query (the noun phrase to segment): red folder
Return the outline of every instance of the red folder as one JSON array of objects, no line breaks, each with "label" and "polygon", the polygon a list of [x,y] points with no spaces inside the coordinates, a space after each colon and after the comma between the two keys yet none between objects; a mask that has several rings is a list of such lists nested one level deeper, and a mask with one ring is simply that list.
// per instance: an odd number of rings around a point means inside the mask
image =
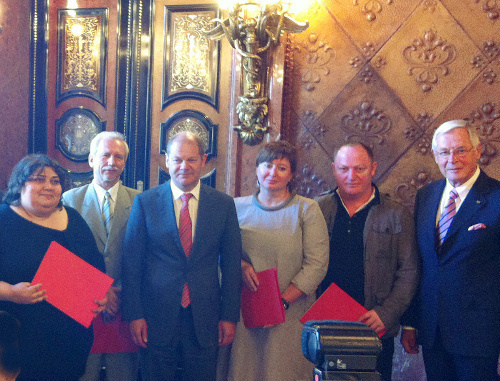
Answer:
[{"label": "red folder", "polygon": [[258,278],[259,284],[257,291],[255,292],[243,284],[241,295],[241,307],[243,319],[246,328],[259,327],[266,325],[275,325],[285,322],[285,312],[282,304],[281,295],[279,287],[276,268],[272,268],[267,270],[256,273]]},{"label": "red folder", "polygon": [[[334,320],[351,321],[356,322],[361,315],[368,311],[365,307],[360,304],[343,290],[334,283],[332,283],[327,289],[307,311],[300,320],[303,323],[313,320]],[[378,335],[382,337],[385,332],[385,330]]]},{"label": "red folder", "polygon": [[94,336],[94,343],[90,353],[108,353],[131,352],[138,352],[139,347],[132,340],[130,332],[130,323],[121,320],[121,314],[117,315],[114,320],[108,323],[104,323],[102,319],[102,314],[100,314],[93,320]]},{"label": "red folder", "polygon": [[42,289],[47,290],[47,301],[78,322],[88,328],[96,314],[92,311],[98,307],[93,301],[103,299],[113,282],[112,278],[94,267],[53,240],[47,251],[32,282],[32,285],[42,283]]}]

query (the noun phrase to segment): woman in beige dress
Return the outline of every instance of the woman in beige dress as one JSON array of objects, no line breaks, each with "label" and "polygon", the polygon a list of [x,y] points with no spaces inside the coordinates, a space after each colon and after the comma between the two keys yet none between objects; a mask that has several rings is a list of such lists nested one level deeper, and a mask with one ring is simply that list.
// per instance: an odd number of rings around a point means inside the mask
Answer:
[{"label": "woman in beige dress", "polygon": [[246,329],[242,320],[238,323],[231,353],[229,372],[229,380],[248,381],[286,381],[311,380],[314,366],[306,360],[301,351],[301,340],[302,324],[299,320],[315,300],[315,290],[326,274],[329,257],[329,240],[326,224],[316,201],[294,194],[291,184],[296,170],[296,149],[284,140],[263,145],[257,156],[256,171],[260,187],[252,196],[236,198],[235,202],[242,235],[244,255],[242,262],[243,287],[248,287],[255,291],[259,288],[258,272],[272,268],[277,268],[279,286],[285,310],[285,323],[277,325]]}]

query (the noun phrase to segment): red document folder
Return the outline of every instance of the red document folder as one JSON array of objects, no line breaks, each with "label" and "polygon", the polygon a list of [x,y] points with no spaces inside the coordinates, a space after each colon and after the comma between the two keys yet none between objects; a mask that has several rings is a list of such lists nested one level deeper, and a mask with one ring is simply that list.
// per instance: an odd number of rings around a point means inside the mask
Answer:
[{"label": "red document folder", "polygon": [[47,301],[78,322],[88,328],[90,325],[95,315],[92,311],[98,307],[93,300],[100,300],[104,298],[109,288],[113,283],[113,279],[107,275],[86,262],[53,240],[47,251],[31,284],[36,284],[41,283],[43,288],[47,291]]},{"label": "red document folder", "polygon": [[285,322],[285,312],[282,304],[281,295],[279,287],[276,267],[257,273],[259,284],[257,291],[255,293],[243,284],[241,295],[241,307],[243,319],[246,328],[259,327],[266,325],[275,325]]},{"label": "red document folder", "polygon": [[102,314],[100,314],[93,320],[94,336],[94,343],[90,353],[107,353],[130,352],[138,352],[139,347],[133,343],[133,341],[131,337],[129,323],[121,320],[121,314],[117,315],[114,320],[108,323],[104,323],[102,319]]},{"label": "red document folder", "polygon": [[[328,320],[357,321],[360,316],[367,312],[366,308],[360,304],[343,290],[334,283],[332,283],[327,289],[307,311],[300,320],[303,323],[313,320]],[[382,337],[385,332],[385,330],[378,335]]]}]

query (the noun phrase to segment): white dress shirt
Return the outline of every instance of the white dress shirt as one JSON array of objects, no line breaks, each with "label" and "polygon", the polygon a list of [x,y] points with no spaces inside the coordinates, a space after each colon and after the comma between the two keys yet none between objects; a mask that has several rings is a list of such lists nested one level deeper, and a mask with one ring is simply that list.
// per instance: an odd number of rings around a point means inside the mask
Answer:
[{"label": "white dress shirt", "polygon": [[179,188],[171,181],[170,183],[173,197],[173,201],[175,213],[177,227],[179,227],[180,211],[181,211],[183,200],[182,202],[181,196],[185,193],[191,193],[193,196],[189,201],[188,207],[190,216],[192,223],[192,238],[194,242],[194,236],[196,224],[199,201],[200,189],[201,185],[199,180],[195,187],[189,192],[184,192]]},{"label": "white dress shirt", "polygon": [[469,192],[479,176],[480,172],[479,166],[476,171],[472,177],[464,183],[456,188],[452,186],[450,182],[446,179],[446,185],[443,192],[437,214],[436,219],[436,226],[438,226],[439,220],[443,210],[448,202],[450,195],[451,190],[455,189],[459,196],[455,199],[456,209],[457,214],[459,209]]},{"label": "white dress shirt", "polygon": [[110,212],[113,216],[117,197],[120,181],[117,182],[113,187],[106,191],[106,190],[99,185],[97,183],[94,178],[93,183],[93,184],[97,197],[99,204],[101,214],[102,213],[104,202],[105,193],[108,192],[110,193]]}]

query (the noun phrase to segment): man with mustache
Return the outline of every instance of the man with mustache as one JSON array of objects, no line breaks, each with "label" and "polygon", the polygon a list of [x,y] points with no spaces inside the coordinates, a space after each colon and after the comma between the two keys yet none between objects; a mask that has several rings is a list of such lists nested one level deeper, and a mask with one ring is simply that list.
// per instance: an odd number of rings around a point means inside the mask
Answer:
[{"label": "man with mustache", "polygon": [[[107,274],[116,280],[107,295],[114,302],[102,313],[102,321],[94,321],[95,328],[99,324],[99,329],[95,331],[95,341],[98,342],[100,329],[111,331],[111,324],[117,324],[128,325],[120,331],[129,332],[128,323],[120,321],[121,262],[122,250],[127,224],[134,198],[140,191],[121,185],[120,176],[124,170],[129,151],[125,138],[121,133],[112,131],[104,131],[95,136],[90,145],[90,151],[88,161],[93,170],[94,177],[92,183],[63,193],[63,202],[79,211],[82,215],[93,232],[98,247],[104,258]],[[105,367],[107,381],[124,381],[137,379],[137,349],[132,345],[125,349],[131,352],[99,353],[91,353],[87,362],[86,372],[80,381],[98,381],[101,368]],[[110,345],[117,344],[110,341]]]},{"label": "man with mustache", "polygon": [[382,338],[383,349],[378,359],[377,368],[384,381],[390,381],[392,372],[392,360],[394,349],[394,338],[399,332],[399,321],[410,302],[418,285],[418,265],[414,233],[414,224],[410,213],[401,205],[390,200],[389,195],[381,194],[372,181],[377,167],[371,148],[361,143],[345,144],[336,151],[332,166],[337,185],[336,189],[320,196],[317,200],[327,223],[330,239],[330,262],[326,276],[319,288],[320,293],[324,291],[332,282],[336,284],[369,310],[358,319],[379,334],[386,331]]}]

